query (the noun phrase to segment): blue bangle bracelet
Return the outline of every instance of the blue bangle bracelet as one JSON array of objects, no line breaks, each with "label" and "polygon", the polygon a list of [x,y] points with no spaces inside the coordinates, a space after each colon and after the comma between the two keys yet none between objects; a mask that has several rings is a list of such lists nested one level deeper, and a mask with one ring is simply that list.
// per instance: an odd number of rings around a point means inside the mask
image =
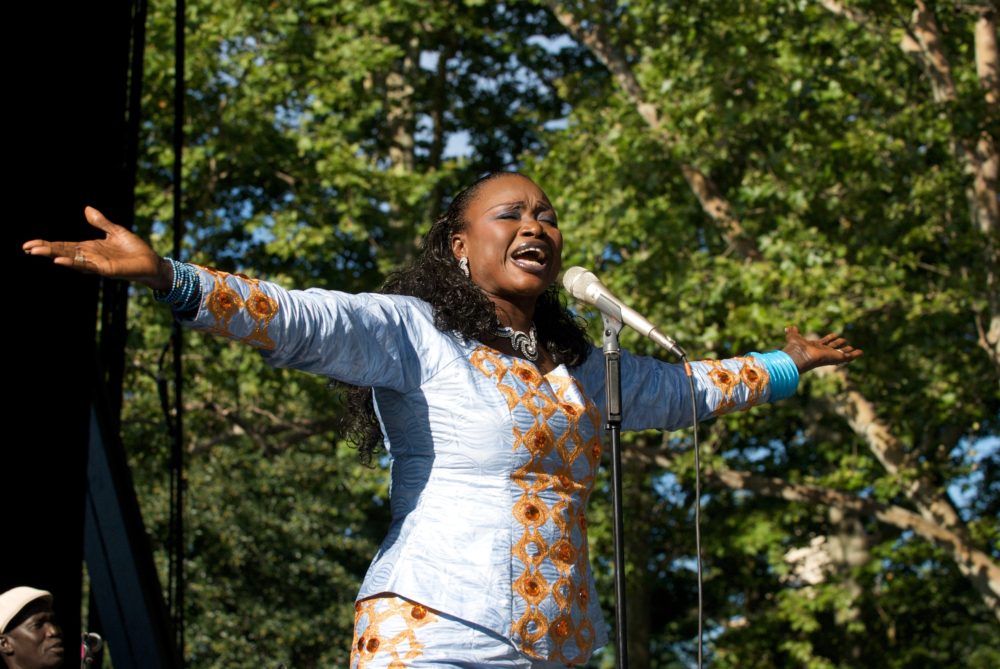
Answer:
[{"label": "blue bangle bracelet", "polygon": [[764,353],[756,352],[751,352],[750,355],[758,359],[765,367],[769,375],[771,387],[770,402],[786,399],[795,393],[799,380],[799,371],[791,357],[783,351],[777,350]]},{"label": "blue bangle bracelet", "polygon": [[173,271],[173,282],[170,290],[165,292],[154,290],[154,295],[157,300],[170,305],[173,311],[180,313],[191,311],[197,308],[200,302],[200,284],[197,270],[190,264],[176,261],[168,257],[165,260],[170,264]]}]

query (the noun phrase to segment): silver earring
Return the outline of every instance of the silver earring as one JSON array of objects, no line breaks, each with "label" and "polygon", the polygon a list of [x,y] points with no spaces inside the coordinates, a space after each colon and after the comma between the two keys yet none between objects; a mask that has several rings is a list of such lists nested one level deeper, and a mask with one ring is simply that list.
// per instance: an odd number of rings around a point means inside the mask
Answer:
[{"label": "silver earring", "polygon": [[470,277],[469,262],[467,257],[461,257],[458,262],[458,266],[460,270],[466,277]]}]

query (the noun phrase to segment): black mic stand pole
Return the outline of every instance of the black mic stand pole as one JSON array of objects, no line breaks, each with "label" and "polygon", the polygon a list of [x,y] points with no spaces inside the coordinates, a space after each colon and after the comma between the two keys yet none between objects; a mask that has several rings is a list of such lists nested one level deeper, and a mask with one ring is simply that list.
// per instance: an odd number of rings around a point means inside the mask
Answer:
[{"label": "black mic stand pole", "polygon": [[[611,447],[614,551],[615,572],[617,663],[618,669],[628,669],[626,603],[626,592],[622,495],[621,451],[620,434],[622,412],[621,404],[620,351],[618,336],[623,326],[620,310],[617,305],[602,296],[597,301],[604,322],[603,339],[603,349],[606,365],[606,428],[611,437]],[[608,314],[617,314],[617,318]]]}]

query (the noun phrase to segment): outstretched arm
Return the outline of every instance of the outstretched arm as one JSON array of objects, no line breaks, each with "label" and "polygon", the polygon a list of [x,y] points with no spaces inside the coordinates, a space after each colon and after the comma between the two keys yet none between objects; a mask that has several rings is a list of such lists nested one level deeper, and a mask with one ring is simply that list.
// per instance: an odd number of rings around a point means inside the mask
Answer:
[{"label": "outstretched arm", "polygon": [[90,240],[74,242],[41,240],[37,239],[26,242],[22,247],[26,254],[52,258],[54,263],[83,272],[138,282],[159,290],[169,290],[173,279],[171,266],[162,258],[142,239],[126,229],[111,222],[95,208],[86,206],[84,214],[89,224],[105,233],[104,239]]},{"label": "outstretched arm", "polygon": [[431,313],[418,300],[398,299],[380,295],[355,295],[325,290],[289,291],[273,283],[183,263],[173,263],[157,255],[144,240],[106,219],[98,210],[89,207],[84,211],[89,223],[105,233],[103,239],[75,242],[28,241],[22,246],[26,254],[52,258],[53,262],[79,271],[139,282],[159,291],[185,325],[223,337],[238,340],[262,350],[270,365],[292,367],[336,378],[355,385],[384,387],[404,391],[420,383],[423,369],[413,340],[428,328],[416,328],[415,321],[432,325]]},{"label": "outstretched arm", "polygon": [[[790,325],[786,330],[786,344],[784,350],[719,360],[706,360],[689,363],[695,382],[698,414],[702,419],[744,409],[766,401],[776,401],[794,394],[800,374],[820,366],[847,363],[861,356],[862,351],[853,347],[842,337],[833,333],[817,339],[810,339],[801,335],[796,327]],[[623,387],[623,428],[628,430],[653,429],[675,430],[691,424],[691,401],[684,365],[631,355],[623,351],[621,360]],[[603,412],[604,392],[604,372],[603,357],[596,351],[573,373],[584,386],[588,395]]]}]

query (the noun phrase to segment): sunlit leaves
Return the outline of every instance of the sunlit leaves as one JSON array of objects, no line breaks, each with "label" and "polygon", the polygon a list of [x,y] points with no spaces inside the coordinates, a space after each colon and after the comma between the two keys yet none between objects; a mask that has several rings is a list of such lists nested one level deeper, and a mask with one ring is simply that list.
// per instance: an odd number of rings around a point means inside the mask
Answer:
[{"label": "sunlit leaves", "polygon": [[[567,243],[563,264],[593,267],[614,291],[680,341],[693,355],[718,357],[779,347],[788,322],[808,332],[843,331],[867,353],[849,372],[915,464],[897,477],[888,474],[863,441],[823,403],[845,389],[830,379],[807,378],[794,399],[704,425],[704,462],[907,506],[907,486],[920,475],[944,492],[958,481],[974,541],[997,559],[1000,464],[968,455],[977,439],[996,437],[1000,407],[997,378],[977,344],[974,316],[986,303],[980,238],[968,220],[967,177],[953,156],[954,141],[996,123],[980,102],[971,53],[971,15],[959,4],[937,3],[960,99],[944,107],[934,102],[922,70],[897,47],[910,2],[848,2],[873,17],[864,27],[832,14],[815,1],[568,2],[589,27],[599,23],[627,59],[664,126],[654,134],[607,72],[538,3],[301,1],[267,3],[189,2],[185,171],[186,256],[294,285],[370,291],[408,255],[450,193],[484,170],[521,164],[555,201]],[[385,472],[361,470],[334,425],[343,405],[324,380],[268,370],[254,352],[194,335],[188,345],[190,655],[193,666],[343,665],[357,584],[385,526]],[[712,658],[719,667],[995,665],[995,623],[942,550],[869,518],[833,518],[827,508],[714,487],[705,498],[706,599]],[[667,438],[678,454],[672,470],[629,471],[630,577],[650,602],[644,613],[653,667],[689,663],[695,634],[690,432]],[[166,536],[166,443],[155,385],[159,351],[168,338],[168,319],[142,292],[135,293],[125,429],[152,543],[161,550]],[[137,215],[161,251],[170,245],[172,2],[150,8]],[[863,538],[858,565],[837,564],[813,587],[796,581],[785,554],[818,539],[852,534]],[[752,263],[739,255],[691,192],[679,165],[694,165],[717,185],[762,257]],[[601,601],[611,610],[609,511],[603,477],[589,516]],[[625,332],[625,347],[651,354],[650,345]]]}]

